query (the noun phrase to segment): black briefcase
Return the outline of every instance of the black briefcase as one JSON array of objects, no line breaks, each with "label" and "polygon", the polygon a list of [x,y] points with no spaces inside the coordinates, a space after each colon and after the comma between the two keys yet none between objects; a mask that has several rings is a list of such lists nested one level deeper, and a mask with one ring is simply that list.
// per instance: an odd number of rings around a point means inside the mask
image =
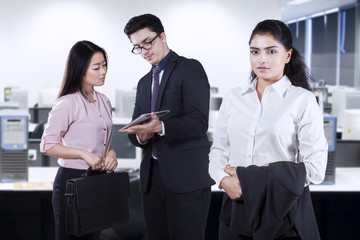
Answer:
[{"label": "black briefcase", "polygon": [[83,177],[79,178],[71,179],[67,181],[65,197],[66,197],[67,230],[69,234],[80,236],[92,233],[92,232],[118,225],[126,223],[129,221],[129,210],[128,199],[130,194],[129,177],[128,173],[122,172],[118,172],[104,173],[96,171],[91,171],[90,167],[86,172]]}]

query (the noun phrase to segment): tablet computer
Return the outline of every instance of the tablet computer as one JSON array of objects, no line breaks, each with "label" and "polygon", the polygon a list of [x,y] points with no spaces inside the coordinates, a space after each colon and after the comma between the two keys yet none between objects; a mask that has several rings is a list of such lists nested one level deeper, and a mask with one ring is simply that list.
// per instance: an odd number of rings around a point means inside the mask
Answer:
[{"label": "tablet computer", "polygon": [[[141,124],[145,122],[151,118],[151,113],[146,113],[141,115],[129,123],[119,130],[120,131],[128,128],[135,125]],[[161,110],[163,111],[154,112],[157,116],[159,119],[171,111],[169,110]]]}]

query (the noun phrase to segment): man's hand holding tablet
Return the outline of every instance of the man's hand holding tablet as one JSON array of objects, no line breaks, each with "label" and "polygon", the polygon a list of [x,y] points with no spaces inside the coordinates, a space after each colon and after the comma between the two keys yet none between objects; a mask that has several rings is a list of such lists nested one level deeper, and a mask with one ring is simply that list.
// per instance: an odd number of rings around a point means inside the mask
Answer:
[{"label": "man's hand holding tablet", "polygon": [[[146,122],[151,119],[151,113],[146,113],[141,115],[129,123],[119,130],[121,132],[127,133],[123,131],[133,126],[145,123]],[[169,110],[161,110],[163,111],[154,112],[159,119],[171,111]]]}]

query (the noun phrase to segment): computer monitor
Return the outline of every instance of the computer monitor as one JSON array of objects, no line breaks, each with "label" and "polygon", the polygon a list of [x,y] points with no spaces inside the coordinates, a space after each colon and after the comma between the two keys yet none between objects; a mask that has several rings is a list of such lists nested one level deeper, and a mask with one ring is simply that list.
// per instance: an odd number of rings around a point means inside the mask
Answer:
[{"label": "computer monitor", "polygon": [[47,123],[49,112],[50,112],[52,108],[50,107],[30,107],[28,110],[30,114],[30,122],[33,123],[39,123],[42,121],[46,123]]},{"label": "computer monitor", "polygon": [[136,170],[140,168],[142,149],[133,145],[129,140],[127,135],[118,131],[132,120],[129,118],[114,118],[113,122],[112,146],[117,154],[118,165],[117,170]]}]

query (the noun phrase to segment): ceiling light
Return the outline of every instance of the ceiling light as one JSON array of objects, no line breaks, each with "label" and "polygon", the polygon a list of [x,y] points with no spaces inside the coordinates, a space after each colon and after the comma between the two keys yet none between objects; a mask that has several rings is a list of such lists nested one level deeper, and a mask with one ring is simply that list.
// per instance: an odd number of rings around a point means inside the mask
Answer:
[{"label": "ceiling light", "polygon": [[289,5],[298,5],[308,2],[312,1],[310,0],[294,0],[287,3]]}]

